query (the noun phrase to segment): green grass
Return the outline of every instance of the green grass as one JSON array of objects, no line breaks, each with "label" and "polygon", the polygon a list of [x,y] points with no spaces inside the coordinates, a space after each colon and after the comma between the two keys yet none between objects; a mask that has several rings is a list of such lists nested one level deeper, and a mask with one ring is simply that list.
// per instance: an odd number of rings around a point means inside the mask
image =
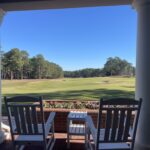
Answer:
[{"label": "green grass", "polygon": [[[74,79],[68,78],[53,80],[3,80],[2,83],[2,95],[5,96],[27,95],[38,96],[43,96],[43,99],[48,100],[48,99],[67,100],[99,100],[100,98],[104,98],[125,97],[132,98],[134,97],[135,85],[135,78],[115,77],[98,77],[96,78],[76,78]],[[5,107],[3,102],[2,109],[3,115],[6,115]]]},{"label": "green grass", "polygon": [[135,85],[135,78],[115,77],[99,77],[95,78],[76,78],[74,79],[68,78],[61,79],[51,80],[4,80],[2,83],[2,92],[3,96],[7,96],[26,95],[43,96],[44,99],[49,99],[70,100],[98,100],[99,98],[126,97],[132,98],[134,97]]}]

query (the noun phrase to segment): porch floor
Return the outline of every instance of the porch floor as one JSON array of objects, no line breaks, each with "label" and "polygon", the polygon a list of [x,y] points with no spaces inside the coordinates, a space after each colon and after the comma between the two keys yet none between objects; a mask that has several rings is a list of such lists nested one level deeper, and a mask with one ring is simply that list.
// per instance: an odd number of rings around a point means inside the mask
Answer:
[{"label": "porch floor", "polygon": [[[66,140],[67,134],[65,133],[55,133],[55,135],[56,141],[54,146],[54,150],[67,150],[67,145]],[[83,150],[85,149],[84,145],[84,142],[83,137],[77,136],[73,136],[73,140],[71,140],[70,149],[71,150]],[[2,144],[0,144],[0,150],[12,150],[12,143],[11,141],[7,141]],[[42,150],[42,147],[36,146],[32,146],[28,147],[24,147],[26,148],[23,150],[34,150],[34,149],[38,150]]]}]

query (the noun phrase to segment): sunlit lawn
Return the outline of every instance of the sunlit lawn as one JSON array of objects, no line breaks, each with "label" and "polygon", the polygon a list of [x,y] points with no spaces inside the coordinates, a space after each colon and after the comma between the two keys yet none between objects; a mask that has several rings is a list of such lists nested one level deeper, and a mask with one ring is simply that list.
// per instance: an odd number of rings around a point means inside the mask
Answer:
[{"label": "sunlit lawn", "polygon": [[98,100],[99,98],[124,97],[134,97],[135,85],[135,78],[115,77],[98,77],[96,78],[75,78],[73,79],[69,78],[50,80],[3,80],[2,85],[2,90],[3,96],[27,95],[29,95],[43,96],[44,99],[50,99],[69,100],[73,100],[71,99],[80,100]]}]

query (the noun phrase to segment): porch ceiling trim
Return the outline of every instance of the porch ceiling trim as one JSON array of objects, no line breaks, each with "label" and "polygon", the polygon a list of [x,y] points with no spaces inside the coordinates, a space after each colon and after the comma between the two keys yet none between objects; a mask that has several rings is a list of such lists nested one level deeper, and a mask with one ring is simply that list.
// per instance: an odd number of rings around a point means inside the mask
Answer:
[{"label": "porch ceiling trim", "polygon": [[85,7],[103,6],[120,5],[127,5],[131,4],[133,0],[0,0],[0,8],[1,8],[6,11],[13,11],[30,10],[34,10],[51,9],[70,8]]}]

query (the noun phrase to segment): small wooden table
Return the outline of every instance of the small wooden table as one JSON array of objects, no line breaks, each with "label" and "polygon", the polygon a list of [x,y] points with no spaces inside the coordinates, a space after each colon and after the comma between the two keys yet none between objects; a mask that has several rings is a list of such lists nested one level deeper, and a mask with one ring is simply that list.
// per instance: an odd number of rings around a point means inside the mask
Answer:
[{"label": "small wooden table", "polygon": [[[87,131],[86,122],[87,112],[75,111],[71,111],[68,116],[67,119],[67,148],[70,148],[70,138],[72,135],[76,135],[83,136],[85,137],[85,145],[86,147],[86,134],[87,136],[86,131]],[[82,124],[80,123],[73,123],[76,122],[82,122]]]}]

